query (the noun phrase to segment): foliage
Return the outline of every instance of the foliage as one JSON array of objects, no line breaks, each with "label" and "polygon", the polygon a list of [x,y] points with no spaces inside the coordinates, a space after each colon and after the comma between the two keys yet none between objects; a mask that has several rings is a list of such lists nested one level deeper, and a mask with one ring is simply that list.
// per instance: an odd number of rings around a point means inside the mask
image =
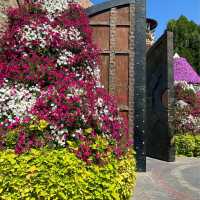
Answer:
[{"label": "foliage", "polygon": [[181,56],[187,58],[187,59],[197,71],[199,74],[200,72],[200,48],[199,50],[200,42],[200,26],[196,24],[192,21],[189,21],[185,16],[181,16],[178,20],[170,20],[168,23],[168,30],[173,32],[174,34],[174,40],[175,52],[176,52]]},{"label": "foliage", "polygon": [[175,141],[176,151],[178,155],[182,155],[192,157],[199,157],[200,155],[200,135],[196,135],[188,133],[187,134],[183,134],[177,135],[175,137]]},{"label": "foliage", "polygon": [[126,200],[130,198],[135,182],[136,175],[135,172],[135,162],[133,158],[133,154],[130,152],[118,160],[112,157],[109,158],[109,163],[103,166],[93,165],[95,164],[89,165],[79,159],[72,153],[65,149],[55,150],[49,149],[35,150],[33,149],[29,152],[24,154],[16,155],[12,150],[0,151],[0,195],[2,200],[23,200],[28,199],[32,200],[41,199],[50,199],[59,200],[63,199],[78,200],[84,199],[103,200],[107,199],[108,200]]},{"label": "foliage", "polygon": [[[128,139],[128,132],[127,125],[119,115],[117,105],[115,100],[103,87],[100,82],[99,67],[99,50],[93,45],[88,19],[82,8],[78,4],[68,3],[65,0],[61,1],[40,0],[38,1],[27,1],[18,8],[8,9],[9,25],[2,38],[0,43],[2,50],[0,53],[0,77],[1,81],[0,98],[0,123],[1,127],[0,134],[0,149],[14,148],[16,153],[20,154],[30,150],[32,148],[40,148],[47,145],[51,147],[65,147],[72,151],[80,158],[88,163],[100,163],[104,162],[106,157],[113,155],[120,157],[123,153],[127,151],[127,146],[133,142]],[[127,139],[122,148],[121,141],[122,137]],[[46,125],[43,129],[40,125],[41,121]]]},{"label": "foliage", "polygon": [[31,119],[27,119],[22,123],[21,123],[16,127],[18,128],[11,128],[6,134],[2,134],[2,145],[1,143],[2,148],[5,147],[9,149],[14,149],[17,154],[23,153],[31,149],[32,148],[39,148],[43,147],[47,145],[52,146],[52,136],[50,133],[50,125],[44,120],[39,120],[38,118],[34,117]]},{"label": "foliage", "polygon": [[200,157],[200,135],[196,135],[198,136],[195,136],[195,141],[196,147],[195,148],[194,155]]}]

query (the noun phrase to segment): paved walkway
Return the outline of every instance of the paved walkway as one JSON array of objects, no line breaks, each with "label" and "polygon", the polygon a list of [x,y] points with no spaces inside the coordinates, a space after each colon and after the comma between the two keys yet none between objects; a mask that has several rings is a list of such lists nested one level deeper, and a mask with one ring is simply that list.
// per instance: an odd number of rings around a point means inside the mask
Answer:
[{"label": "paved walkway", "polygon": [[137,178],[137,183],[133,200],[200,200],[200,158],[192,158],[178,157],[174,163],[170,163],[157,160],[149,158],[147,158],[147,173],[138,173]]}]

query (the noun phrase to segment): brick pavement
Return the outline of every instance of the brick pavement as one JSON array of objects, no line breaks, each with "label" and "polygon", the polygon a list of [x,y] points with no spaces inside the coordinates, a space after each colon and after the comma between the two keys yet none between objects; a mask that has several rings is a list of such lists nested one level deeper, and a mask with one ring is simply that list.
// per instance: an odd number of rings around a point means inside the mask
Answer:
[{"label": "brick pavement", "polygon": [[200,158],[192,158],[178,157],[174,163],[170,163],[157,160],[149,158],[147,158],[147,173],[138,173],[137,178],[137,183],[135,191],[134,196],[131,200],[200,200]]}]

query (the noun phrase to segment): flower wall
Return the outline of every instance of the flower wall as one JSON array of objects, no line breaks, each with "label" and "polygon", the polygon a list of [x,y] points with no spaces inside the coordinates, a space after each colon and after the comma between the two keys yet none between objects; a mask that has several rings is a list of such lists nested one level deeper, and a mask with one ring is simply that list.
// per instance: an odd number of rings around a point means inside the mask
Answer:
[{"label": "flower wall", "polygon": [[185,58],[179,57],[180,56],[176,53],[173,62],[173,67],[175,83],[174,82],[175,90],[176,101],[175,110],[175,124],[176,132],[179,133],[196,133],[194,134],[200,133],[200,78],[199,76]]},{"label": "flower wall", "polygon": [[175,124],[176,132],[179,133],[192,133],[196,134],[200,133],[200,91],[198,86],[194,86],[193,84],[189,84],[185,81],[175,81],[176,104],[175,107]]},{"label": "flower wall", "polygon": [[127,137],[126,147],[132,143],[128,138],[128,131],[127,127],[119,115],[115,99],[106,92],[100,82],[99,57],[99,51],[92,42],[91,33],[87,16],[78,4],[69,3],[65,0],[53,2],[49,0],[40,0],[33,3],[26,1],[20,8],[8,10],[9,24],[8,28],[5,32],[0,41],[2,50],[0,53],[0,112],[0,148],[3,149],[11,148],[15,149],[16,153],[22,153],[34,148],[38,148],[48,146],[53,148],[64,147],[75,153],[80,158],[89,163],[93,162],[97,163],[101,162],[110,156],[119,156],[127,149],[121,146],[121,138]]},{"label": "flower wall", "polygon": [[187,83],[194,84],[200,84],[200,76],[198,74],[188,62],[185,58],[179,57],[178,53],[177,55],[177,59],[176,57],[173,62],[174,72],[174,79],[177,81],[183,81],[183,80],[187,82]]}]

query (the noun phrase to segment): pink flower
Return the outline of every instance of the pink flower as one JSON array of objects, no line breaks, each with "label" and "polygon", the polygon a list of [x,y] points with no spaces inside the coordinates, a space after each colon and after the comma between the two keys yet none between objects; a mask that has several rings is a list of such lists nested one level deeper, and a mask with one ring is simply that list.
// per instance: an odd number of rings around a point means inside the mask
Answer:
[{"label": "pink flower", "polygon": [[18,154],[20,154],[24,152],[25,150],[25,142],[26,136],[24,132],[21,132],[19,135],[17,145],[16,143],[15,152]]},{"label": "pink flower", "polygon": [[[93,147],[98,136],[113,142],[117,145],[119,144],[123,134],[128,138],[128,131],[127,124],[120,118],[115,98],[109,95],[107,91],[99,84],[99,51],[93,43],[92,38],[91,30],[87,16],[80,6],[76,4],[70,4],[69,9],[65,12],[61,12],[54,20],[50,20],[46,12],[42,10],[41,5],[28,1],[18,9],[9,9],[8,16],[12,23],[4,34],[0,44],[3,50],[0,53],[0,81],[6,78],[14,82],[18,82],[35,87],[36,83],[41,92],[38,92],[36,102],[26,117],[22,119],[15,118],[15,123],[10,124],[7,118],[3,122],[8,124],[8,129],[19,127],[23,130],[19,134],[17,143],[15,149],[16,153],[22,153],[32,148],[39,148],[50,142],[58,143],[59,139],[67,133],[65,140],[73,140],[78,146],[77,156],[85,161],[89,163],[93,160],[102,158],[113,151],[118,157],[122,154],[122,150],[118,147],[114,149],[114,145],[109,145],[100,152]],[[30,114],[48,122],[49,126],[45,132],[28,130],[28,125],[31,121]],[[76,131],[89,128],[93,130],[90,134],[85,134],[84,131]],[[74,35],[69,33],[70,31],[78,32],[78,40]],[[12,94],[15,95],[17,91],[13,88]],[[54,129],[50,130],[51,125]],[[31,30],[33,34],[30,36]],[[51,137],[46,136],[49,134]]]}]

